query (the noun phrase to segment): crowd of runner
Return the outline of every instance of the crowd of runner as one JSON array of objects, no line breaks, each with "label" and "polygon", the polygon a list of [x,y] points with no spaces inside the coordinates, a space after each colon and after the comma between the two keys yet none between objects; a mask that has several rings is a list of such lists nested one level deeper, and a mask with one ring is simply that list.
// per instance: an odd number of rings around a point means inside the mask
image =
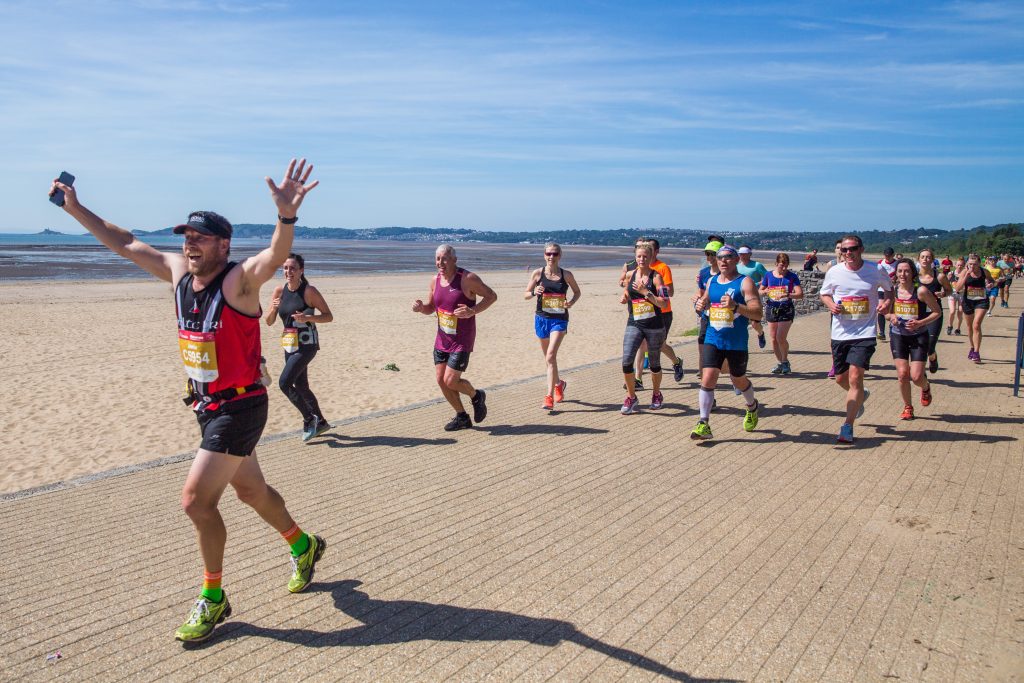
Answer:
[{"label": "crowd of runner", "polygon": [[[306,279],[304,257],[291,251],[298,208],[318,181],[308,181],[313,166],[292,159],[280,184],[266,179],[279,218],[269,247],[238,263],[229,260],[233,225],[214,211],[195,211],[173,231],[184,236],[181,253],[162,253],[82,206],[73,187],[54,180],[49,194],[63,193],[63,208],[108,248],[174,287],[180,353],[189,382],[185,402],[196,414],[202,440],[183,487],[181,505],[195,527],[204,567],[202,591],[175,637],[187,643],[205,640],[232,609],[221,586],[226,530],[217,506],[227,486],[281,534],[290,549],[292,572],[286,590],[296,593],[307,589],[327,545],[323,537],[303,531],[290,515],[280,494],[266,483],[254,452],[268,418],[268,381],[260,351],[260,319],[270,326],[280,320],[284,365],[278,385],[303,418],[302,440],[307,442],[331,429],[309,384],[308,368],[320,347],[318,326],[334,320],[324,296]],[[862,240],[852,233],[835,242],[835,258],[827,263],[818,297],[829,312],[832,367],[828,374],[844,392],[844,420],[837,433],[838,443],[853,443],[855,425],[870,394],[864,382],[878,341],[888,339],[904,406],[900,419],[914,419],[913,386],[923,407],[933,402],[933,387],[927,376],[940,370],[937,345],[944,326],[946,335],[960,335],[966,322],[970,361],[982,363],[983,320],[995,307],[1008,307],[1012,281],[1024,274],[1024,257],[1008,254],[983,258],[976,254],[938,260],[927,247],[914,260],[887,248],[881,261],[865,260]],[[690,302],[698,318],[698,421],[690,433],[694,440],[712,439],[711,418],[719,376],[725,371],[747,406],[741,428],[749,433],[758,427],[760,407],[748,370],[750,327],[760,349],[770,342],[777,362],[771,374],[791,374],[788,338],[804,288],[786,253],[778,253],[770,270],[754,259],[750,245],[731,246],[721,235],[710,235],[704,251],[707,264],[698,273]],[[463,377],[474,349],[477,316],[495,304],[497,295],[478,275],[458,266],[454,247],[442,244],[435,252],[436,270],[425,299],[413,301],[412,311],[433,317],[437,325],[433,354],[437,386],[455,413],[444,430],[467,429],[487,418],[486,394]],[[639,238],[618,279],[627,319],[622,342],[623,416],[639,413],[643,366],[649,369],[652,393],[647,410],[664,407],[662,355],[667,358],[676,384],[684,379],[683,363],[667,340],[673,321],[672,299],[676,293],[670,266],[659,259],[658,240]],[[567,382],[559,375],[558,352],[569,330],[569,313],[582,296],[574,274],[561,266],[562,248],[551,241],[544,246],[543,265],[531,272],[523,298],[535,300],[534,328],[547,368],[542,409],[552,411],[565,397]],[[273,290],[265,313],[259,290],[282,268],[285,280]],[[820,269],[817,249],[804,259],[803,271]]]}]

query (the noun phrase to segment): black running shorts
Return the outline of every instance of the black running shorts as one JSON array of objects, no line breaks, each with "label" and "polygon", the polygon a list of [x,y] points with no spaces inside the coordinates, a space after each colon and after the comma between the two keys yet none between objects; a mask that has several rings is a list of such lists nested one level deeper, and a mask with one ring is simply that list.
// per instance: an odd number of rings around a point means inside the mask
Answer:
[{"label": "black running shorts", "polygon": [[795,306],[791,303],[783,305],[764,305],[764,321],[770,323],[775,323],[791,321],[795,320]]},{"label": "black running shorts", "polygon": [[248,456],[253,453],[265,427],[268,415],[268,395],[264,393],[256,396],[244,398],[222,404],[215,410],[205,410],[196,414],[202,436],[201,449],[238,456]]},{"label": "black running shorts", "polygon": [[876,347],[876,338],[868,338],[852,340],[832,340],[831,344],[833,361],[836,375],[845,374],[852,365],[865,370],[870,370],[870,361]]},{"label": "black running shorts", "polygon": [[709,320],[708,316],[701,315],[700,319],[698,339],[698,344],[705,345],[705,340],[706,334],[709,324]]},{"label": "black running shorts", "polygon": [[892,333],[890,336],[890,345],[893,358],[905,360],[923,362],[927,360],[929,349],[929,335],[927,330],[922,331],[924,332],[914,335],[908,335]]},{"label": "black running shorts", "polygon": [[988,299],[982,300],[972,300],[965,297],[962,300],[962,310],[965,315],[973,315],[976,309],[988,310],[989,306]]},{"label": "black running shorts", "polygon": [[435,365],[443,364],[459,372],[465,371],[468,367],[470,356],[470,352],[465,351],[447,352],[436,349],[433,350],[433,361]]},{"label": "black running shorts", "polygon": [[714,367],[720,370],[722,369],[724,361],[728,361],[729,365],[729,374],[733,377],[740,377],[746,374],[749,354],[746,350],[722,350],[712,344],[705,343],[703,347],[702,360],[702,368]]}]

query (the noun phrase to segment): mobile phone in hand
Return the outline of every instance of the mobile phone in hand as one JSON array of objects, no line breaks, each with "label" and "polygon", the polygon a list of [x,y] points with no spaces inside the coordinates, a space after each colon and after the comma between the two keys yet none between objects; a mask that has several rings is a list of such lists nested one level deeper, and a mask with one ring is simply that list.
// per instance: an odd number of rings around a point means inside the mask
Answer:
[{"label": "mobile phone in hand", "polygon": [[[63,207],[65,202],[65,195],[63,191],[58,188],[50,197],[50,201],[59,207]],[[59,183],[69,186],[73,185],[75,177],[66,171],[62,171],[58,179]]]}]

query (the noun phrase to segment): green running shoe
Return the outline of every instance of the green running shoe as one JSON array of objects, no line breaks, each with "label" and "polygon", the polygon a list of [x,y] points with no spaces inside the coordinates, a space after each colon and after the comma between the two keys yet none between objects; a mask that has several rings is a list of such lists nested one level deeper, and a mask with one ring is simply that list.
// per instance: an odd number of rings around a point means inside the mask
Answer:
[{"label": "green running shoe", "polygon": [[691,433],[691,439],[698,440],[698,439],[702,440],[711,439],[713,435],[710,427],[708,423],[702,420],[697,423],[697,424]]},{"label": "green running shoe", "polygon": [[743,429],[748,432],[753,432],[758,423],[759,402],[756,401],[753,410],[747,410],[745,416],[743,424]]},{"label": "green running shoe", "polygon": [[288,590],[292,593],[299,593],[306,589],[313,579],[316,564],[322,556],[327,545],[322,537],[315,535],[309,535],[309,547],[306,552],[297,557],[290,556],[293,572],[288,584]]},{"label": "green running shoe", "polygon": [[226,594],[220,603],[213,602],[204,597],[198,597],[186,622],[175,631],[175,639],[188,643],[202,642],[211,636],[216,625],[231,615],[231,607]]}]

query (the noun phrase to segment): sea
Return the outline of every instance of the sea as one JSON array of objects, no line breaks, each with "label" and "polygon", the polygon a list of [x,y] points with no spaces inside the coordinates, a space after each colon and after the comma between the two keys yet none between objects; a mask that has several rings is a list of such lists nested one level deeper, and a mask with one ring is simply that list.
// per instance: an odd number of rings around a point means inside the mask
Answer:
[{"label": "sea", "polygon": [[[0,282],[27,280],[92,280],[149,278],[148,274],[110,251],[90,235],[42,234],[0,234]],[[340,275],[395,272],[434,272],[434,254],[438,243],[419,241],[296,239],[292,251],[303,255],[308,275]],[[494,270],[526,270],[543,266],[543,244],[516,244],[472,242],[454,243],[460,266],[479,273]],[[630,246],[615,247],[579,245],[562,245],[564,268],[619,267],[633,256]],[[674,266],[695,267],[705,264],[702,250],[665,248],[661,252],[661,259]],[[232,260],[241,260],[267,247],[270,240],[259,238],[237,238],[232,241]],[[180,235],[140,236],[143,241],[162,251],[180,252],[182,241]]]}]

